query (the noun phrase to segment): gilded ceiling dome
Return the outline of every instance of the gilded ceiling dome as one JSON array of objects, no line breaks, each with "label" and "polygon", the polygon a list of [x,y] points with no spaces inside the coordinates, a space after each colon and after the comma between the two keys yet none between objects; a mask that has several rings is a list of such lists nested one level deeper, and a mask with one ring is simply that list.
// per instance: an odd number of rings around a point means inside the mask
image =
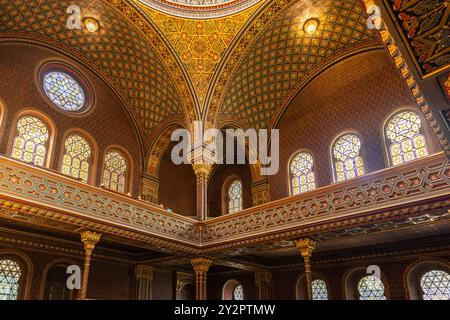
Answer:
[{"label": "gilded ceiling dome", "polygon": [[184,18],[199,19],[207,19],[227,16],[244,10],[261,1],[262,0],[139,0],[141,3],[165,13]]}]

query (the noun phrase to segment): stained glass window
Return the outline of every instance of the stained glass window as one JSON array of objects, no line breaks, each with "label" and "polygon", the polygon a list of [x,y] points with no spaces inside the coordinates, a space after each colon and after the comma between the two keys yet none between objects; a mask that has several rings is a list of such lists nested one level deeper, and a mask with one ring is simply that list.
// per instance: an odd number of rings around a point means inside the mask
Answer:
[{"label": "stained glass window", "polygon": [[243,300],[244,298],[243,293],[243,289],[242,285],[238,284],[239,285],[236,285],[233,291],[233,300]]},{"label": "stained glass window", "polygon": [[50,99],[54,103],[63,110],[72,112],[81,110],[85,103],[85,94],[78,82],[69,75],[65,73],[56,71],[53,71],[46,74],[43,79],[43,87],[46,94]]},{"label": "stained glass window", "polygon": [[242,185],[240,181],[236,180],[230,184],[228,191],[228,201],[229,213],[234,213],[238,212],[242,210]]},{"label": "stained glass window", "polygon": [[38,118],[30,116],[26,116],[19,119],[17,123],[17,131],[13,144],[12,152],[11,156],[16,159],[39,166],[44,166],[47,149],[46,144],[49,138],[49,132],[47,126]]},{"label": "stained glass window", "polygon": [[336,181],[342,181],[360,176],[365,174],[363,159],[360,155],[361,145],[361,141],[356,135],[352,134],[345,134],[338,139],[335,143],[333,147],[333,152],[335,171]]},{"label": "stained glass window", "polygon": [[421,121],[418,115],[413,112],[406,111],[397,114],[390,119],[386,126],[385,130],[386,138],[389,140],[388,147],[392,165],[397,165],[419,158],[426,156],[428,153],[424,135],[421,126]]},{"label": "stained glass window", "polygon": [[292,195],[294,195],[306,192],[315,189],[315,176],[313,170],[313,159],[310,153],[304,152],[300,152],[292,159],[290,165],[291,185],[291,189]]},{"label": "stained glass window", "polygon": [[82,181],[86,183],[88,182],[89,169],[91,153],[91,149],[87,141],[83,138],[78,135],[70,135],[65,141],[65,153],[63,157],[62,172],[67,175],[71,176]]},{"label": "stained glass window", "polygon": [[421,281],[421,287],[423,291],[423,300],[450,300],[450,275],[444,271],[438,270],[434,270],[426,273],[422,276]]},{"label": "stained glass window", "polygon": [[0,260],[0,300],[17,300],[18,297],[21,273],[21,269],[18,263],[12,260],[6,259],[4,260]]},{"label": "stained glass window", "polygon": [[315,279],[317,280],[312,281],[312,288],[313,300],[328,300],[328,297],[327,286],[324,280],[319,279]]},{"label": "stained glass window", "polygon": [[111,151],[106,154],[104,161],[103,183],[106,188],[116,191],[124,193],[126,184],[127,163],[124,157],[120,152],[116,151]]},{"label": "stained glass window", "polygon": [[360,295],[359,300],[387,300],[384,294],[385,290],[383,282],[378,277],[371,275],[365,276],[359,281],[358,286],[358,290]]}]

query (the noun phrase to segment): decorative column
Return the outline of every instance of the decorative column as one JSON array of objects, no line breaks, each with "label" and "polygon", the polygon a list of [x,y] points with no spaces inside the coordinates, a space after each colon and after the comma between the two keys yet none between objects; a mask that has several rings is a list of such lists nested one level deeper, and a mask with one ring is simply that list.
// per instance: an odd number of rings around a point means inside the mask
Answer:
[{"label": "decorative column", "polygon": [[202,257],[191,258],[191,263],[195,272],[196,280],[196,300],[207,300],[207,273],[209,269],[212,264],[212,260],[208,258]]},{"label": "decorative column", "polygon": [[260,182],[253,183],[251,187],[252,199],[252,205],[255,206],[261,205],[270,202],[270,190],[269,185],[270,184],[265,181],[258,181]]},{"label": "decorative column", "polygon": [[271,272],[267,271],[257,271],[255,274],[255,280],[258,294],[259,300],[270,300],[272,295],[271,294],[271,290],[272,276]]},{"label": "decorative column", "polygon": [[96,244],[98,243],[101,237],[101,234],[90,231],[85,231],[81,233],[81,240],[84,246],[85,254],[81,288],[79,292],[79,299],[84,300],[86,299],[88,282],[90,268],[91,256]]},{"label": "decorative column", "polygon": [[153,272],[153,268],[148,266],[141,265],[137,265],[135,270],[136,280],[136,294],[137,300],[152,300],[152,290]]},{"label": "decorative column", "polygon": [[207,219],[207,186],[208,178],[212,168],[211,164],[202,163],[200,164],[193,164],[193,168],[195,172],[197,179],[196,202],[197,200],[197,216],[199,221],[203,221]]},{"label": "decorative column", "polygon": [[159,188],[159,183],[158,179],[152,176],[145,174],[144,174],[142,178],[142,190],[141,194],[142,196],[142,200],[148,201],[154,204],[158,205],[159,198],[158,194]]},{"label": "decorative column", "polygon": [[305,263],[305,267],[306,283],[308,300],[312,300],[312,279],[310,259],[311,259],[312,253],[314,251],[316,242],[308,238],[303,238],[305,239],[296,240],[295,242],[296,246],[303,258]]}]

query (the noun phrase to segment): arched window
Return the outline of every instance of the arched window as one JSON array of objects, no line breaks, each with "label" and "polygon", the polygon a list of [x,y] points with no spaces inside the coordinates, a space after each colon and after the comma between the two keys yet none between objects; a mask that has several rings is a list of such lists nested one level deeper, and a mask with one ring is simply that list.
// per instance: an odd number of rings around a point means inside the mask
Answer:
[{"label": "arched window", "polygon": [[120,192],[124,193],[126,189],[126,180],[128,167],[127,162],[123,154],[116,150],[111,150],[105,155],[104,162],[103,183],[105,187],[111,190]]},{"label": "arched window", "polygon": [[387,142],[390,159],[392,165],[398,165],[413,160],[426,156],[428,152],[420,118],[416,113],[409,111],[406,111],[395,114],[388,122],[385,128],[385,134]]},{"label": "arched window", "polygon": [[348,133],[350,134],[345,134],[337,139],[333,146],[332,151],[333,156],[334,160],[335,178],[338,182],[364,175],[365,172],[363,160],[360,154],[361,148],[361,142],[359,138],[354,134]]},{"label": "arched window", "polygon": [[384,294],[385,290],[383,282],[377,277],[372,275],[368,275],[361,278],[359,282],[358,281],[359,300],[387,300]]},{"label": "arched window", "polygon": [[444,271],[438,270],[433,270],[425,273],[422,277],[420,283],[423,293],[423,300],[450,300],[450,275]]},{"label": "arched window", "polygon": [[65,151],[63,158],[62,169],[62,173],[73,177],[82,181],[86,183],[88,182],[90,162],[91,158],[91,148],[89,144],[85,139],[78,135],[74,134],[69,136],[68,136],[64,143]]},{"label": "arched window", "polygon": [[85,93],[80,85],[73,77],[66,73],[58,71],[51,71],[44,75],[43,80],[43,84],[44,92],[52,102],[62,110],[71,112],[80,111],[84,107],[86,99]]},{"label": "arched window", "polygon": [[230,185],[228,189],[228,213],[235,213],[240,211],[243,209],[242,200],[242,184],[240,180],[234,180]]},{"label": "arched window", "polygon": [[69,300],[74,298],[73,296],[75,292],[68,289],[66,282],[67,280],[67,265],[58,265],[52,267],[47,273],[45,281],[44,296],[44,300]]},{"label": "arched window", "polygon": [[328,295],[327,286],[325,281],[321,279],[317,279],[313,281],[312,282],[312,290],[313,300],[328,300]]},{"label": "arched window", "polygon": [[312,190],[316,188],[315,182],[314,167],[313,159],[310,153],[306,152],[298,152],[292,159],[290,165],[291,194],[295,195],[306,192]]},{"label": "arched window", "polygon": [[233,300],[244,300],[244,297],[243,288],[241,284],[239,284],[235,286],[233,290]]},{"label": "arched window", "polygon": [[49,130],[43,121],[33,116],[24,116],[18,120],[16,128],[16,134],[13,142],[13,146],[11,156],[16,159],[39,166],[44,166],[46,157],[49,137]]},{"label": "arched window", "polygon": [[19,292],[20,280],[22,273],[22,271],[18,263],[12,260],[8,259],[3,259],[5,260],[0,260],[0,300],[17,300]]}]

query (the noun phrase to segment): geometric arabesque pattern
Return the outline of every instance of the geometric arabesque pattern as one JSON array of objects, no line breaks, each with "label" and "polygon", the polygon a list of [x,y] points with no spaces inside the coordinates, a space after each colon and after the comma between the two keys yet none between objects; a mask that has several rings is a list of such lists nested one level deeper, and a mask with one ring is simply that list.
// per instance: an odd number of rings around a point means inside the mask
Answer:
[{"label": "geometric arabesque pattern", "polygon": [[232,214],[237,212],[242,211],[243,207],[242,206],[242,184],[240,180],[236,180],[230,184],[228,191],[228,213]]},{"label": "geometric arabesque pattern", "polygon": [[227,17],[212,19],[198,20],[175,17],[152,9],[145,5],[141,5],[142,8],[164,34],[176,51],[188,72],[200,103],[201,105],[204,100],[215,69],[217,65],[221,60],[224,54],[236,35],[259,6],[255,5],[246,10]]},{"label": "geometric arabesque pattern", "polygon": [[326,282],[325,281],[320,279],[315,279],[317,280],[312,281],[312,288],[313,300],[328,300],[328,295]]},{"label": "geometric arabesque pattern", "polygon": [[44,166],[46,158],[47,148],[47,142],[49,138],[49,132],[47,126],[38,118],[30,116],[24,116],[18,120],[16,130],[16,135],[13,142],[13,146],[11,156],[16,159],[27,163],[31,163],[37,166]]},{"label": "geometric arabesque pattern", "polygon": [[104,162],[103,183],[105,187],[111,190],[117,191],[122,193],[125,192],[126,180],[127,167],[127,163],[123,155],[118,151],[110,151],[105,155]]},{"label": "geometric arabesque pattern", "polygon": [[88,181],[91,152],[91,149],[89,143],[85,139],[78,135],[71,135],[66,139],[65,144],[65,153],[63,157],[62,173],[73,177],[87,183]]},{"label": "geometric arabesque pattern", "polygon": [[371,275],[363,277],[358,283],[359,300],[386,300],[384,293],[385,289],[383,283],[378,277]]},{"label": "geometric arabesque pattern", "polygon": [[310,153],[306,152],[298,152],[293,158],[290,163],[291,189],[291,194],[295,195],[315,189],[315,177],[313,169],[313,159]]},{"label": "geometric arabesque pattern", "polygon": [[334,143],[332,151],[334,163],[335,175],[335,180],[339,182],[342,181],[364,175],[364,166],[363,161],[360,155],[361,146],[361,142],[359,138],[355,135],[350,133],[342,136]]},{"label": "geometric arabesque pattern", "polygon": [[426,156],[428,153],[425,138],[423,134],[423,129],[421,129],[421,121],[418,115],[414,112],[404,111],[406,112],[401,112],[393,116],[386,125],[385,132],[387,139],[389,139],[389,149],[392,165],[396,165]]},{"label": "geometric arabesque pattern", "polygon": [[[336,54],[344,52],[358,45],[377,41],[376,32],[367,28],[367,17],[358,0],[325,0],[316,5],[318,12],[309,12],[303,1],[298,1],[272,22],[260,36],[255,40],[243,59],[234,72],[228,85],[222,101],[222,116],[230,115],[238,117],[246,121],[250,127],[263,128],[268,125],[274,113],[288,94],[304,77],[311,73],[322,64],[333,58]],[[309,15],[320,17],[320,25],[314,35],[307,35],[303,30],[303,25]]]},{"label": "geometric arabesque pattern", "polygon": [[[19,32],[26,32],[27,36],[46,39],[73,49],[78,54],[101,69],[124,93],[127,97],[136,117],[142,126],[143,133],[150,133],[153,128],[167,116],[175,114],[182,114],[180,98],[164,64],[154,51],[150,43],[132,27],[130,23],[108,5],[99,0],[94,1],[80,0],[74,2],[70,0],[14,0],[14,1],[0,1],[0,33],[5,34],[9,33],[13,36]],[[95,33],[89,33],[86,28],[71,30],[66,27],[68,16],[65,9],[74,4],[80,5],[83,14],[98,16],[100,23],[100,30]]]},{"label": "geometric arabesque pattern", "polygon": [[424,274],[421,279],[421,287],[423,291],[423,300],[450,300],[450,275],[444,271],[438,270],[433,270]]},{"label": "geometric arabesque pattern", "polygon": [[406,46],[418,68],[420,75],[424,76],[447,68],[449,63],[450,57],[449,31],[450,19],[450,6],[448,0],[384,0],[386,6],[392,8],[392,17],[398,25],[398,28],[404,37]]},{"label": "geometric arabesque pattern", "polygon": [[44,76],[43,83],[44,90],[46,94],[57,106],[66,111],[77,111],[83,108],[85,101],[85,95],[83,90],[76,80],[69,75],[65,73],[61,72],[49,72]]},{"label": "geometric arabesque pattern", "polygon": [[21,274],[21,269],[18,263],[12,260],[6,259],[0,261],[0,300],[17,300],[18,295],[19,291],[19,285]]},{"label": "geometric arabesque pattern", "polygon": [[238,284],[239,285],[236,285],[233,291],[233,300],[244,300],[244,294],[242,285]]}]

